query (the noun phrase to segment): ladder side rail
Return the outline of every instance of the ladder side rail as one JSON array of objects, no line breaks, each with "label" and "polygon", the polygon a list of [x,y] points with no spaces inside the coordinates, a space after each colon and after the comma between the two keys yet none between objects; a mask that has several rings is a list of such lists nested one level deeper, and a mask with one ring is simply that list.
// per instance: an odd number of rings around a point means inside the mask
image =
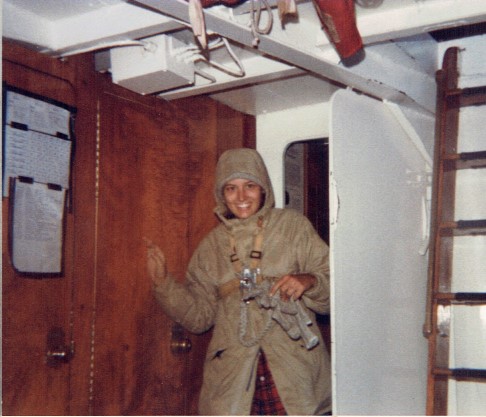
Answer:
[{"label": "ladder side rail", "polygon": [[[448,332],[449,329],[438,329],[437,323],[441,320],[435,294],[442,290],[450,291],[450,282],[439,282],[441,267],[445,264],[450,270],[452,239],[444,241],[440,234],[440,224],[445,216],[451,216],[453,208],[453,199],[449,199],[444,213],[444,187],[455,186],[455,179],[450,175],[444,179],[444,169],[443,160],[445,155],[457,147],[458,111],[450,111],[451,100],[455,105],[458,98],[448,97],[448,91],[457,89],[458,75],[457,68],[458,48],[449,48],[444,55],[442,69],[437,72],[436,77],[437,86],[436,125],[431,215],[431,242],[429,256],[426,321],[424,325],[424,335],[428,336],[429,346],[427,394],[426,415],[443,415],[447,413],[447,399],[448,377],[443,375],[435,375],[434,371],[438,366],[447,367],[449,350],[448,343],[448,338],[443,336],[442,331]],[[455,127],[455,132],[450,130]],[[454,132],[456,137],[451,136]]]}]

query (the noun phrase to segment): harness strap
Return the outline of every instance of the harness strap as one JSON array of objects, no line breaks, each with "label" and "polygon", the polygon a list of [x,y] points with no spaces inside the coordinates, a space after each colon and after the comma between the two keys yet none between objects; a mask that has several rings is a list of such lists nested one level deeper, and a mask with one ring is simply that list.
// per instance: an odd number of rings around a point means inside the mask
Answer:
[{"label": "harness strap", "polygon": [[[255,230],[252,250],[250,254],[250,268],[255,269],[259,268],[261,261],[262,257],[263,235],[263,216],[259,216],[257,224],[257,229]],[[236,241],[233,235],[231,233],[230,238],[230,260],[238,280],[239,280],[238,275],[243,269],[243,265],[237,254],[236,247]]]},{"label": "harness strap", "polygon": [[[240,315],[239,338],[242,345],[248,347],[253,346],[259,343],[271,328],[273,323],[272,315],[272,311],[267,311],[266,316],[265,324],[260,334],[252,337],[248,335],[250,315],[249,314],[248,303],[241,299],[240,306]],[[218,287],[218,294],[220,298],[227,296],[235,290],[239,289],[243,278],[242,274],[244,269],[243,265],[237,254],[235,237],[231,233],[230,238],[230,258],[235,274],[235,279],[227,282]],[[250,253],[250,268],[255,275],[255,284],[261,283],[264,279],[260,271],[260,266],[262,257],[263,235],[263,216],[259,216],[257,223],[257,227],[254,233],[253,243],[253,247]]]},{"label": "harness strap", "polygon": [[[218,290],[218,295],[221,299],[226,297],[232,293],[237,290],[239,290],[240,284],[240,282],[238,278],[234,279],[226,282],[218,287],[217,292]],[[277,277],[270,277],[259,275],[256,282],[257,284],[261,284],[264,280],[270,280],[275,281],[279,278]]]},{"label": "harness strap", "polygon": [[230,250],[231,248],[230,256],[230,260],[233,266],[234,272],[238,273],[243,270],[243,266],[237,254],[236,249],[236,244],[235,239],[233,235],[231,235],[230,238]]}]

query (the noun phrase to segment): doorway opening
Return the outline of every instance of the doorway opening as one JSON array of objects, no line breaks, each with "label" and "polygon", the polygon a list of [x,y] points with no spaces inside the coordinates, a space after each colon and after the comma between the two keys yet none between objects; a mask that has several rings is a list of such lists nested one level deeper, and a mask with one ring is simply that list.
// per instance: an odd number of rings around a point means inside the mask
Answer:
[{"label": "doorway opening", "polygon": [[[293,142],[287,147],[284,158],[285,207],[294,209],[305,215],[311,222],[322,239],[329,245],[329,153],[328,138],[318,138],[320,139]],[[330,345],[331,336],[330,315],[317,315],[317,322],[329,352],[331,352]]]},{"label": "doorway opening", "polygon": [[291,143],[286,150],[284,166],[285,176],[285,207],[294,209],[305,215],[312,223],[322,239],[329,245],[329,155],[328,138],[323,138],[314,140],[300,141]]}]

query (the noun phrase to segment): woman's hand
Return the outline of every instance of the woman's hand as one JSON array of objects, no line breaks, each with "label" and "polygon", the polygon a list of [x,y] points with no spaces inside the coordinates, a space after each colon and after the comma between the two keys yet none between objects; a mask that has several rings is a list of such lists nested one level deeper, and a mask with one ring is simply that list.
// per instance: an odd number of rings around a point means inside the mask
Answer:
[{"label": "woman's hand", "polygon": [[147,238],[144,238],[145,243],[147,248],[147,266],[148,274],[151,279],[155,285],[159,285],[165,281],[167,274],[166,261],[165,256],[159,247]]},{"label": "woman's hand", "polygon": [[273,296],[279,289],[282,300],[287,301],[291,299],[296,300],[300,299],[304,293],[306,291],[316,284],[317,280],[315,276],[308,274],[296,274],[294,275],[290,274],[282,277],[273,285],[270,291],[270,296]]}]

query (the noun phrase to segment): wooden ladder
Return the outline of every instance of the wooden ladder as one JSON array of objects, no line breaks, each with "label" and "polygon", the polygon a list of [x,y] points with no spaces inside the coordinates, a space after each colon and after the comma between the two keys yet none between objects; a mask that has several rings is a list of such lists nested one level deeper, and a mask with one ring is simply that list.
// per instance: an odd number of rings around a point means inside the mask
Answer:
[{"label": "wooden ladder", "polygon": [[[437,73],[437,91],[436,140],[434,154],[434,169],[431,222],[431,235],[429,260],[426,321],[424,325],[424,335],[428,337],[429,353],[427,396],[427,415],[447,415],[450,396],[449,387],[452,379],[457,383],[468,382],[486,384],[486,363],[471,367],[454,367],[454,361],[450,361],[451,343],[458,345],[451,336],[451,316],[454,317],[454,309],[478,308],[486,303],[485,283],[475,288],[464,288],[458,284],[460,279],[457,269],[453,269],[458,237],[471,237],[473,246],[476,242],[483,246],[485,241],[481,235],[486,235],[486,218],[457,220],[456,196],[461,186],[457,173],[462,170],[486,170],[486,132],[480,132],[482,138],[482,149],[466,152],[457,152],[461,145],[459,122],[461,107],[486,105],[486,87],[458,88],[459,73],[458,66],[459,48],[448,48],[444,56],[442,68]],[[479,249],[483,266],[486,259],[486,246]],[[465,261],[478,264],[477,249],[474,257]],[[486,193],[475,198],[486,199]],[[466,274],[471,271],[467,268],[460,272]],[[480,348],[486,350],[486,343]],[[486,107],[482,117],[486,117]],[[474,175],[478,172],[468,171]],[[479,238],[478,243],[473,240]],[[486,275],[483,279],[486,283]]]}]

